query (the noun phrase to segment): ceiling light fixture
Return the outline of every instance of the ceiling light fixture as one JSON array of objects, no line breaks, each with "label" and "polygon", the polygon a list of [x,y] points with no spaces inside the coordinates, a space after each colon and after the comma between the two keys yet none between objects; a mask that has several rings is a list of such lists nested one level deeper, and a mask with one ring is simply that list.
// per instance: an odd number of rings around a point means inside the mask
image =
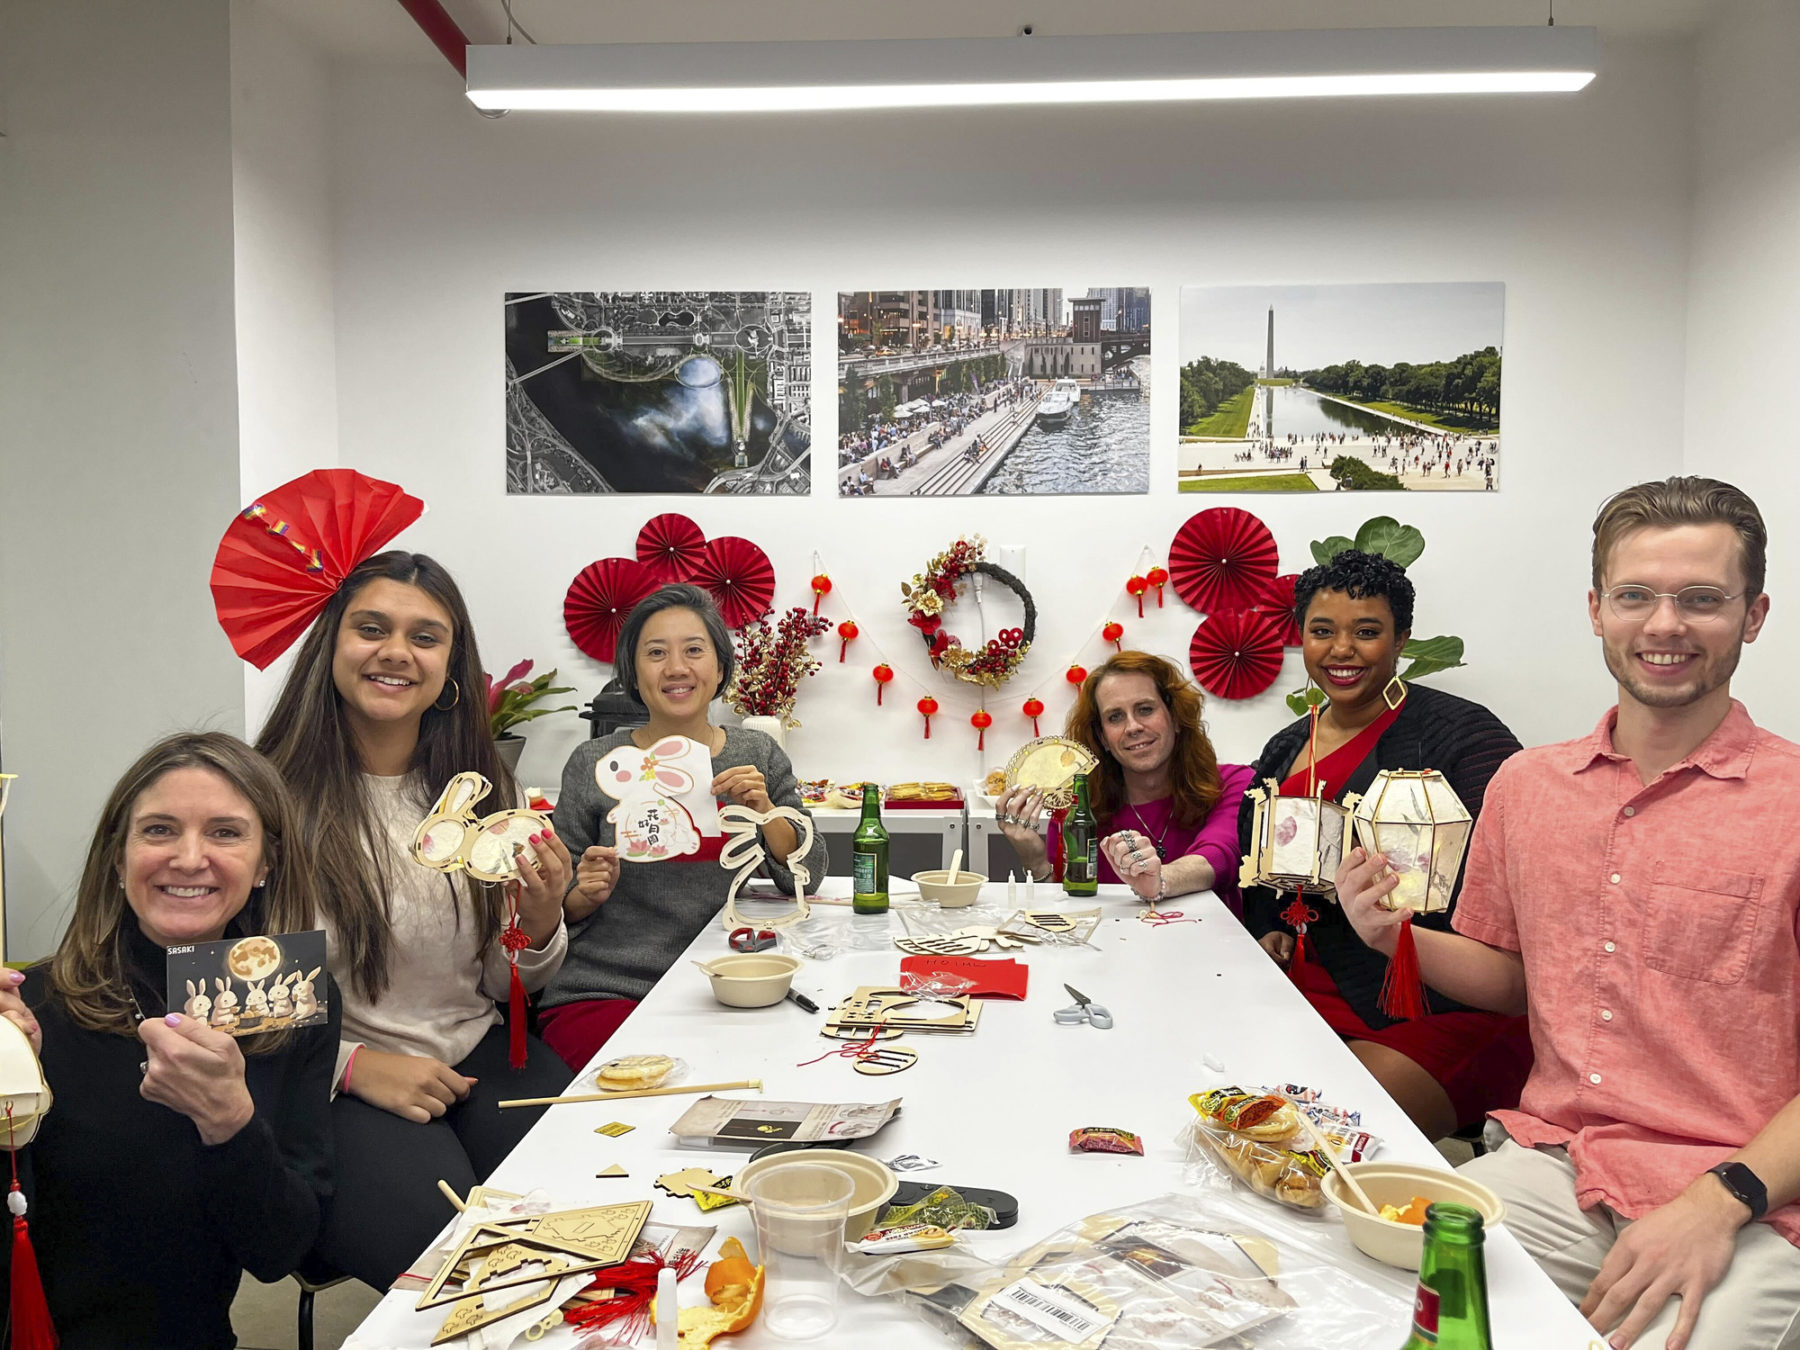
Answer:
[{"label": "ceiling light fixture", "polygon": [[1597,38],[1594,28],[1547,27],[1375,29],[1246,33],[670,44],[470,46],[467,50],[467,96],[480,109],[704,113],[1382,96],[1573,92],[1585,87],[1597,73]]}]

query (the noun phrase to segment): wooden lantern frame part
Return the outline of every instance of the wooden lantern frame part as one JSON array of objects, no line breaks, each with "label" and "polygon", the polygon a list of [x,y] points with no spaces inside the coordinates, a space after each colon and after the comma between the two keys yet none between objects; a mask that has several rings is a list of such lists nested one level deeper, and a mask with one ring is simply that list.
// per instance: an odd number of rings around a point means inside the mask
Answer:
[{"label": "wooden lantern frame part", "polygon": [[796,881],[795,909],[779,918],[757,918],[754,927],[783,927],[806,919],[811,909],[805,892],[812,877],[803,862],[814,841],[814,823],[806,812],[787,806],[776,806],[767,813],[734,804],[720,810],[721,825],[727,838],[719,857],[720,865],[735,872],[720,921],[727,931],[753,923],[738,913],[736,902],[740,889],[764,862],[768,854],[761,840],[760,827],[778,819],[789,821],[798,835],[797,847],[784,861]]},{"label": "wooden lantern frame part", "polygon": [[[525,809],[507,809],[476,819],[474,805],[489,795],[492,786],[484,776],[474,772],[457,773],[445,787],[436,804],[415,831],[411,851],[418,864],[447,874],[463,871],[483,882],[498,883],[513,880],[517,875],[517,858],[531,836],[552,828],[548,815]],[[499,836],[505,863],[504,871],[477,865],[474,859],[475,849],[491,836]],[[442,846],[442,835],[460,827],[461,839],[451,850]],[[433,832],[440,832],[440,840],[435,846],[432,841]]]},{"label": "wooden lantern frame part", "polygon": [[[1241,860],[1240,885],[1262,885],[1286,893],[1304,890],[1307,894],[1335,900],[1335,872],[1346,844],[1351,840],[1353,812],[1362,798],[1350,793],[1341,804],[1318,794],[1310,796],[1282,796],[1277,780],[1270,778],[1247,793],[1253,805],[1250,834],[1251,850]],[[1310,829],[1310,846],[1303,846],[1312,866],[1306,869],[1280,868],[1276,866],[1276,848],[1287,852],[1290,845],[1276,843],[1275,834],[1284,815],[1297,821],[1301,830]]]},{"label": "wooden lantern frame part", "polygon": [[[1368,792],[1357,803],[1353,816],[1356,841],[1367,853],[1389,855],[1390,871],[1398,875],[1401,883],[1380,902],[1384,909],[1431,913],[1447,911],[1473,830],[1473,817],[1442,773],[1434,769],[1416,770],[1385,769],[1378,772]],[[1416,887],[1408,885],[1408,877],[1419,877],[1421,869],[1393,865],[1392,847],[1381,843],[1383,829],[1396,829],[1429,833],[1429,845],[1423,852],[1423,883]],[[1384,818],[1382,811],[1401,808]],[[1447,836],[1450,842],[1440,845],[1440,835]]]},{"label": "wooden lantern frame part", "polygon": [[[1051,811],[1069,809],[1076,803],[1072,779],[1078,774],[1093,774],[1098,767],[1097,757],[1086,747],[1066,737],[1050,736],[1035,739],[1020,747],[1009,760],[1004,770],[1006,790],[1022,786],[1043,789],[1045,809]],[[1057,762],[1051,763],[1053,753]]]}]

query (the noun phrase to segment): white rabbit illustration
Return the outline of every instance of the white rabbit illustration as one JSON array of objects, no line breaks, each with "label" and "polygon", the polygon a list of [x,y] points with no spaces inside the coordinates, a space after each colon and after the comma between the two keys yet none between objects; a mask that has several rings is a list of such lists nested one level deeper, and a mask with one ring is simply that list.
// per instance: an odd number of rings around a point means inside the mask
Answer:
[{"label": "white rabbit illustration", "polygon": [[675,797],[695,792],[696,775],[674,761],[685,759],[692,763],[703,750],[685,737],[666,737],[646,752],[629,743],[618,748],[596,764],[594,780],[603,793],[618,800],[605,819],[613,825],[622,861],[648,862],[700,851],[701,830],[689,808]]},{"label": "white rabbit illustration", "polygon": [[183,1005],[183,1011],[189,1017],[202,1022],[208,1021],[212,1008],[212,1001],[204,986],[204,979],[198,986],[190,979],[185,982],[189,997]]},{"label": "white rabbit illustration", "polygon": [[477,819],[473,807],[491,791],[488,781],[477,773],[463,772],[452,777],[434,807],[415,832],[412,854],[420,864],[448,873],[464,870],[478,879],[491,882],[507,881],[516,876],[516,856],[522,849],[529,855],[529,837],[551,827],[548,818],[541,813],[522,809],[505,810]]},{"label": "white rabbit illustration", "polygon": [[294,1006],[294,1018],[298,1020],[313,1016],[319,1011],[313,983],[320,973],[321,967],[315,967],[297,980],[293,988]]},{"label": "white rabbit illustration", "polygon": [[299,972],[294,972],[276,979],[269,992],[270,1015],[274,1018],[289,1018],[293,1012],[292,994],[288,984],[289,979],[298,979]]},{"label": "white rabbit illustration", "polygon": [[238,997],[227,980],[215,978],[215,984],[218,991],[214,1001],[211,1023],[212,1027],[229,1029],[236,1026],[239,1020],[238,1008],[239,1004]]},{"label": "white rabbit illustration", "polygon": [[246,1019],[253,1018],[267,1019],[270,1011],[269,999],[263,988],[264,980],[258,980],[251,984],[244,1001],[243,1015]]}]

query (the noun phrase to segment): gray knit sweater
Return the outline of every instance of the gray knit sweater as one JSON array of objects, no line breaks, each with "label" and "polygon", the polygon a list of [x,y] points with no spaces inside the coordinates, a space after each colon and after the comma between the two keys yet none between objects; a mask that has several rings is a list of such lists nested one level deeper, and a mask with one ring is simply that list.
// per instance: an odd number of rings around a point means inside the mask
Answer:
[{"label": "gray knit sweater", "polygon": [[[569,925],[568,950],[558,973],[541,995],[540,1006],[549,1007],[590,999],[644,997],[724,904],[732,876],[717,860],[675,860],[652,863],[624,863],[610,897],[589,918]],[[589,845],[614,845],[614,827],[603,819],[614,803],[599,791],[593,772],[598,761],[631,739],[630,729],[580,745],[566,764],[554,817],[555,827],[576,863]],[[803,809],[796,776],[785,752],[767,734],[738,727],[726,727],[724,748],[712,759],[714,773],[748,764],[762,771],[772,803]],[[826,873],[826,847],[823,835],[817,833],[804,862],[815,882]],[[789,871],[771,858],[763,870],[791,894],[794,881]]]}]

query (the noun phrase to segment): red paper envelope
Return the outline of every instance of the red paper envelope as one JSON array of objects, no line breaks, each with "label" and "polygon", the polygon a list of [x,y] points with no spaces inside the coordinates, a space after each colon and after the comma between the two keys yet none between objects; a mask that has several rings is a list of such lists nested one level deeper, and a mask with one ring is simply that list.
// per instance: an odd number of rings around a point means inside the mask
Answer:
[{"label": "red paper envelope", "polygon": [[968,997],[991,997],[1025,1000],[1028,977],[1028,967],[1011,958],[1002,960],[940,955],[907,955],[900,963],[900,972],[921,975],[941,973],[975,981],[975,986],[968,991]]}]

